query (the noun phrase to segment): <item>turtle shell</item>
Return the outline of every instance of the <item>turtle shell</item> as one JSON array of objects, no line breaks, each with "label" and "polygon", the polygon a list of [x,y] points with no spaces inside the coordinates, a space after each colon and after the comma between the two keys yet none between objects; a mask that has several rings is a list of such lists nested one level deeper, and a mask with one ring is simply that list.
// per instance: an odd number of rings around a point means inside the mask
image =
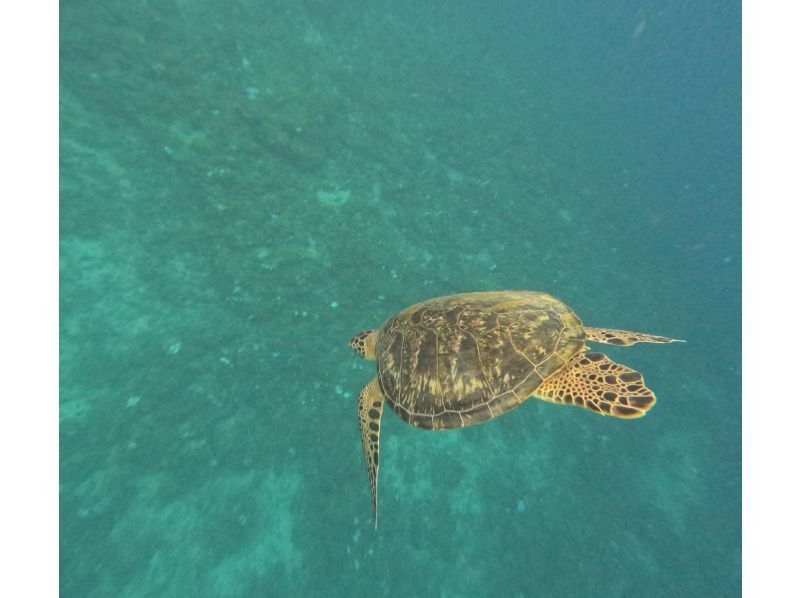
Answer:
[{"label": "turtle shell", "polygon": [[585,334],[581,321],[564,303],[545,293],[526,291],[508,291],[461,294],[431,299],[407,308],[386,321],[379,331],[376,350],[380,383],[387,401],[396,414],[408,423],[427,429],[446,429],[476,424],[506,412],[521,404],[547,378],[562,368],[575,354],[584,349]]}]

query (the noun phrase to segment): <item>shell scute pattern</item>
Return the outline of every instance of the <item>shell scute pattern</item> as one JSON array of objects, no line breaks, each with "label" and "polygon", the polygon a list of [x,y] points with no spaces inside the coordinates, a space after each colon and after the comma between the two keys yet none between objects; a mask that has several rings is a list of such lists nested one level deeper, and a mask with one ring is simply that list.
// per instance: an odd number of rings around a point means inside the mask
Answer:
[{"label": "shell scute pattern", "polygon": [[387,321],[380,331],[377,350],[381,385],[391,407],[404,421],[426,428],[446,428],[472,425],[505,412],[521,404],[542,381],[560,368],[583,347],[583,330],[579,318],[561,302],[543,293],[519,292],[494,296],[485,294],[437,298],[411,307]]}]

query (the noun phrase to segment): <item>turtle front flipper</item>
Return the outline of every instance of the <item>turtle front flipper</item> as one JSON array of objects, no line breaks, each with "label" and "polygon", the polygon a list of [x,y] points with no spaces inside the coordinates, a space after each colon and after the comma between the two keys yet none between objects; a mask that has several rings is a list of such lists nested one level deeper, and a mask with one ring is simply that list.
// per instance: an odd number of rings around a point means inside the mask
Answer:
[{"label": "turtle front flipper", "polygon": [[377,330],[366,330],[358,333],[348,342],[351,349],[352,349],[362,357],[373,361],[376,357]]},{"label": "turtle front flipper", "polygon": [[615,329],[584,327],[586,334],[586,341],[593,341],[608,344],[623,346],[629,346],[640,342],[661,343],[686,342],[681,340],[644,333]]},{"label": "turtle front flipper", "polygon": [[623,365],[615,363],[605,355],[598,353],[580,353],[572,358],[561,370],[543,382],[534,392],[534,396],[549,402],[578,405],[604,415],[610,415],[625,419],[641,417],[655,404],[656,398],[652,391],[646,387],[641,374]]},{"label": "turtle front flipper", "polygon": [[376,377],[365,386],[360,395],[358,404],[359,422],[362,444],[370,485],[375,528],[377,530],[377,486],[379,466],[379,455],[380,423],[384,400],[384,396]]}]

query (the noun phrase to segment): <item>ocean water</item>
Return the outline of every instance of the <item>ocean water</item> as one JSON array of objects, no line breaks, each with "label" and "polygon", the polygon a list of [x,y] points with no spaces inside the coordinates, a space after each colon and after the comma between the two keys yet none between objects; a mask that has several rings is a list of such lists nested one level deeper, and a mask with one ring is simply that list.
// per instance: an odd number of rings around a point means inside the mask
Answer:
[{"label": "ocean water", "polygon": [[[63,597],[214,596],[583,597],[737,596],[741,589],[740,8],[735,2],[324,1],[73,1],[61,2],[60,77],[61,236],[60,583]],[[629,328],[688,340],[685,344],[595,348],[644,373],[659,402],[643,419],[626,421],[534,400],[490,422],[462,430],[431,433],[407,425],[387,409],[382,420],[379,529],[374,528],[356,415],[357,397],[376,367],[348,350],[349,337],[419,300],[450,293],[497,289],[540,289],[565,300],[588,325]]]}]

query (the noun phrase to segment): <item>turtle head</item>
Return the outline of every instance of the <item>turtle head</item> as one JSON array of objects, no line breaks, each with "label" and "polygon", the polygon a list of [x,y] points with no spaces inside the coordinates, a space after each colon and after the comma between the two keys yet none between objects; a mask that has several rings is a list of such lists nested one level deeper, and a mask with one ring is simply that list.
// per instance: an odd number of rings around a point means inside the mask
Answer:
[{"label": "turtle head", "polygon": [[350,348],[362,357],[366,359],[375,359],[375,355],[377,331],[373,330],[367,330],[357,333],[349,342]]}]

